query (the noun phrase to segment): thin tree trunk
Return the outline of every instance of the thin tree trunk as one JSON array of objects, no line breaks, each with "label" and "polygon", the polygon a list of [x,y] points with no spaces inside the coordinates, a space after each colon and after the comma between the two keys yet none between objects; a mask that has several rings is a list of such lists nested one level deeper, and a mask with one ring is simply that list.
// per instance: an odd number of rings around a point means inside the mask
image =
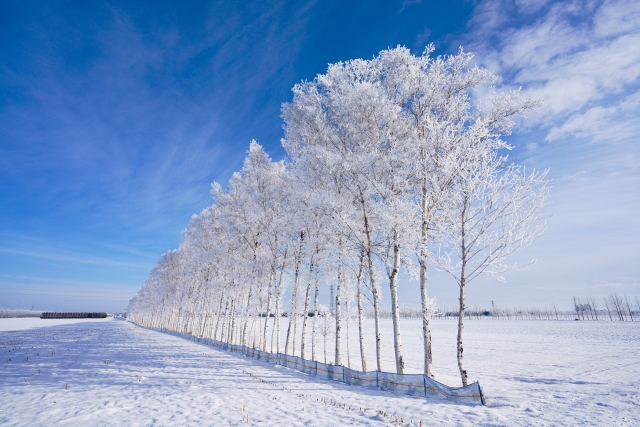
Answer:
[{"label": "thin tree trunk", "polygon": [[323,349],[324,347],[324,361],[325,365],[327,361],[326,346],[326,334],[327,333],[323,334],[324,342]]},{"label": "thin tree trunk", "polygon": [[390,279],[391,307],[394,331],[394,345],[396,365],[396,370],[398,374],[404,374],[404,362],[402,352],[402,346],[400,322],[399,312],[398,291],[397,287],[400,264],[400,246],[396,241],[393,246],[394,258],[394,263]]},{"label": "thin tree trunk", "polygon": [[221,320],[222,312],[222,308],[224,300],[224,292],[222,292],[220,296],[220,300],[217,313],[216,314],[216,322],[214,330],[214,339],[218,341],[218,333],[219,325]]},{"label": "thin tree trunk", "polygon": [[427,291],[427,276],[426,253],[425,258],[420,260],[420,285],[422,310],[423,332],[424,358],[424,374],[433,379],[432,366],[432,345],[430,324],[431,316],[428,296]]},{"label": "thin tree trunk", "polygon": [[[259,338],[260,334],[259,330],[258,315],[258,305],[260,304],[256,304],[254,311],[253,323],[252,324],[251,333],[253,337],[252,348],[258,348],[256,342]],[[258,326],[258,333],[256,333],[256,326]]]},{"label": "thin tree trunk", "polygon": [[208,320],[209,313],[206,313],[204,318],[202,322],[201,323],[200,328],[199,337],[203,337],[204,335],[205,328],[207,323],[207,318]]},{"label": "thin tree trunk", "polygon": [[462,269],[460,285],[460,294],[459,299],[460,305],[458,321],[457,342],[457,358],[460,375],[461,375],[462,385],[465,386],[468,384],[468,380],[467,373],[464,367],[463,358],[463,350],[462,339],[463,327],[465,311],[464,299],[465,283],[465,279],[464,275],[465,271],[464,260]]},{"label": "thin tree trunk", "polygon": [[633,321],[634,321],[631,307],[627,296],[625,294],[625,300],[627,308],[628,311],[632,322]]},{"label": "thin tree trunk", "polygon": [[248,330],[248,325],[250,314],[250,305],[252,294],[253,287],[249,289],[249,294],[247,300],[244,317],[242,337],[242,344],[243,346],[247,346],[248,340],[247,334]]},{"label": "thin tree trunk", "polygon": [[308,314],[310,298],[311,283],[309,282],[306,289],[305,301],[303,319],[303,323],[301,343],[301,356],[304,360],[305,356],[306,338],[308,319]]},{"label": "thin tree trunk", "polygon": [[236,301],[232,300],[230,317],[231,316],[230,326],[229,339],[230,344],[233,344],[234,339],[235,325],[235,317]]},{"label": "thin tree trunk", "polygon": [[312,336],[312,360],[315,361],[317,360],[316,356],[317,342],[317,328],[318,320],[319,290],[319,286],[318,265],[316,261],[315,268],[315,279],[314,302],[314,318]]},{"label": "thin tree trunk", "polygon": [[335,357],[334,362],[336,366],[342,366],[341,341],[341,298],[343,275],[342,254],[342,240],[340,240],[339,245],[338,270],[337,285],[335,300],[335,328],[336,332],[335,351]]},{"label": "thin tree trunk", "polygon": [[360,201],[362,205],[363,217],[366,239],[367,237],[367,244],[366,251],[369,274],[374,308],[375,339],[376,343],[376,355],[377,371],[382,371],[381,364],[381,349],[380,328],[379,297],[374,268],[373,259],[373,247],[371,239],[371,232],[368,219],[364,197],[360,189]]},{"label": "thin tree trunk", "polygon": [[273,353],[273,343],[276,342],[276,353],[280,351],[280,348],[278,347],[279,341],[276,335],[280,335],[280,290],[279,286],[276,290],[276,312],[273,318],[273,329],[271,332],[271,353]]},{"label": "thin tree trunk", "polygon": [[346,314],[345,318],[346,334],[346,340],[347,362],[347,367],[351,370],[350,353],[350,334],[349,329],[351,318],[351,313],[352,307],[350,306],[350,302],[348,298],[345,301],[345,310]]},{"label": "thin tree trunk", "polygon": [[227,320],[227,316],[229,309],[229,301],[226,301],[224,315],[221,331],[221,337],[220,341],[225,342],[226,342],[225,337],[226,328]]},{"label": "thin tree trunk", "polygon": [[[428,175],[425,173],[422,184],[421,205],[421,249],[419,258],[420,274],[420,287],[423,325],[424,368],[424,374],[433,379],[432,366],[432,347],[430,323],[432,315],[428,297],[427,286],[427,263],[429,230],[429,216],[430,212],[428,186]],[[420,150],[422,164],[426,164],[428,155],[424,148]],[[422,142],[425,135],[420,134]]]},{"label": "thin tree trunk", "polygon": [[595,319],[596,321],[599,320],[598,317],[598,310],[597,308],[595,299],[592,297],[590,298],[591,302],[591,307],[593,308],[594,316],[595,314]]},{"label": "thin tree trunk", "polygon": [[287,260],[288,249],[286,247],[283,257],[283,261],[281,265],[281,270],[279,279],[278,284],[277,292],[276,309],[277,314],[276,315],[276,341],[277,353],[280,353],[280,337],[281,313],[281,309],[280,302],[281,304],[282,281],[283,276]]},{"label": "thin tree trunk", "polygon": [[360,254],[360,265],[357,277],[357,300],[358,312],[359,334],[359,342],[361,358],[362,369],[363,373],[367,371],[367,367],[364,344],[364,320],[362,302],[362,279],[364,267],[364,254],[362,251]]},{"label": "thin tree trunk", "polygon": [[289,318],[289,322],[285,347],[285,354],[289,354],[288,350],[290,346],[292,331],[294,335],[293,338],[293,353],[295,353],[295,320],[297,308],[297,290],[298,286],[299,274],[302,252],[303,241],[304,237],[304,233],[301,233],[300,238],[300,246],[299,251],[295,257],[295,266],[294,281],[292,293],[291,310]]},{"label": "thin tree trunk", "polygon": [[280,291],[279,288],[277,292],[276,307],[275,327],[276,331],[276,353],[280,353],[279,341],[280,343],[280,323],[281,319],[280,296]]},{"label": "thin tree trunk", "polygon": [[[263,340],[262,347],[262,351],[266,351],[267,340],[269,319],[270,313],[270,308],[273,289],[272,291],[274,272],[272,267],[269,279],[266,315],[264,326]],[[275,259],[274,264],[275,266]]]},{"label": "thin tree trunk", "polygon": [[274,345],[275,337],[275,333],[277,329],[277,323],[275,314],[274,314],[270,341],[270,350],[269,350],[272,354],[274,351]]},{"label": "thin tree trunk", "polygon": [[[292,349],[292,353],[295,357],[296,344],[297,332],[297,317],[298,313],[297,311],[298,307],[297,306],[298,302],[296,299],[295,306],[294,319],[293,332]],[[303,251],[304,233],[301,233],[300,237],[299,258],[299,265],[302,261]],[[299,278],[299,274],[297,271],[296,278],[296,282]],[[299,266],[298,270],[299,272]],[[297,289],[297,284],[296,287]]]},{"label": "thin tree trunk", "polygon": [[289,350],[292,336],[293,328],[293,324],[295,321],[295,316],[297,293],[297,273],[295,278],[292,292],[291,307],[288,318],[289,318],[289,322],[287,330],[287,336],[285,344],[285,354],[289,354]]}]

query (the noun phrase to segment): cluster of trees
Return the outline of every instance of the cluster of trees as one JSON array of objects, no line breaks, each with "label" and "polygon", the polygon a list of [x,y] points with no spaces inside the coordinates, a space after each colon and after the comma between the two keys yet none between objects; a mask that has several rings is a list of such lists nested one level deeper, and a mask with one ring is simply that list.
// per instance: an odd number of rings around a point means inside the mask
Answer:
[{"label": "cluster of trees", "polygon": [[[601,304],[593,297],[573,298],[573,309],[569,310],[558,309],[556,304],[552,303],[551,307],[540,307],[532,306],[524,308],[520,307],[499,307],[483,308],[476,306],[466,309],[465,314],[468,319],[484,319],[525,320],[588,320],[633,321],[640,318],[640,298],[631,299],[626,295],[620,295],[612,291],[607,297],[602,298]],[[433,316],[437,319],[457,319],[459,312],[455,310],[450,310],[444,305]],[[415,317],[414,310],[405,310],[405,317]]]},{"label": "cluster of trees", "polygon": [[34,317],[40,317],[43,311],[36,311],[25,309],[0,309],[0,318],[11,318]]},{"label": "cluster of trees", "polygon": [[[506,151],[512,148],[501,138],[511,132],[514,118],[540,106],[542,101],[525,96],[518,91],[498,92],[492,87],[497,77],[487,70],[469,65],[473,56],[460,50],[456,55],[432,57],[432,45],[419,56],[404,48],[387,49],[371,60],[356,60],[330,65],[327,73],[293,87],[293,102],[282,105],[287,159],[274,163],[260,145],[252,140],[241,170],[232,176],[226,189],[217,183],[212,184],[213,205],[192,218],[179,249],[163,254],[144,286],[129,304],[128,317],[139,323],[197,334],[272,351],[296,352],[296,318],[301,320],[300,356],[308,358],[307,333],[311,327],[311,359],[316,360],[316,342],[320,326],[330,315],[319,304],[320,282],[336,285],[335,308],[330,316],[335,333],[334,364],[342,365],[342,326],[349,304],[357,307],[362,368],[368,368],[364,347],[364,300],[373,305],[376,369],[381,371],[380,340],[380,286],[390,287],[396,371],[404,372],[398,289],[402,269],[419,278],[424,347],[424,374],[432,376],[431,339],[431,300],[427,292],[428,266],[450,273],[459,287],[458,364],[463,385],[468,383],[463,361],[463,334],[466,285],[482,274],[498,277],[515,267],[504,260],[541,233],[546,223],[540,212],[549,197],[544,172],[528,172],[507,160]],[[284,343],[280,343],[280,320],[285,310],[289,319]]]},{"label": "cluster of trees", "polygon": [[603,298],[603,303],[600,307],[594,297],[590,297],[582,299],[574,297],[573,301],[576,319],[587,320],[604,320],[608,317],[611,321],[615,320],[626,321],[629,319],[634,322],[634,313],[639,319],[640,307],[640,300],[636,296],[635,301],[631,300],[625,295],[621,296],[615,292],[611,292],[607,298]]}]

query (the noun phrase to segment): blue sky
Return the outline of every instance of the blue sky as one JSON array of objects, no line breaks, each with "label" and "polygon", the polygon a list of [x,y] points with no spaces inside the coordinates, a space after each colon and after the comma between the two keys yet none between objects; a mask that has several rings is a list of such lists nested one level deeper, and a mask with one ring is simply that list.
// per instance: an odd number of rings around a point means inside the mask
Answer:
[{"label": "blue sky", "polygon": [[[548,98],[548,106],[519,123],[509,141],[516,146],[512,155],[529,168],[551,168],[552,198],[548,230],[516,259],[539,259],[528,271],[513,272],[505,284],[483,279],[469,286],[469,304],[545,305],[553,301],[568,308],[572,295],[602,297],[613,291],[640,297],[640,182],[638,137],[640,129],[640,4],[632,1],[403,1],[374,2],[189,2],[185,5],[168,2],[0,2],[0,307],[60,310],[123,310],[162,253],[176,247],[190,217],[210,204],[210,182],[225,182],[241,164],[250,140],[255,137],[275,159],[282,158],[280,104],[291,99],[291,86],[325,71],[328,63],[373,55],[383,49],[401,44],[419,54],[427,43],[435,43],[438,54],[454,53],[460,46],[475,54],[476,62],[500,74],[503,88],[521,87],[527,92]],[[430,290],[442,304],[455,304],[454,283],[434,271]],[[415,284],[407,283],[401,294],[407,304],[414,300]]]}]

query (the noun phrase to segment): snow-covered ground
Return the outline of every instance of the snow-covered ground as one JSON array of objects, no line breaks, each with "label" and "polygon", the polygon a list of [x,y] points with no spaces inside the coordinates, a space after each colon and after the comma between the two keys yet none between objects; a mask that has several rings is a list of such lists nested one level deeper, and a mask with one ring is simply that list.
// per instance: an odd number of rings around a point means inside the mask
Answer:
[{"label": "snow-covered ground", "polygon": [[[466,356],[471,378],[480,380],[487,398],[486,407],[441,400],[430,400],[352,387],[316,378],[168,335],[143,329],[123,320],[103,320],[60,325],[42,322],[46,327],[0,333],[0,424],[5,425],[243,425],[248,418],[248,425],[375,425],[394,424],[397,419],[414,425],[463,425],[637,425],[640,414],[640,323],[616,322],[468,321],[466,329]],[[437,321],[433,323],[436,379],[451,385],[459,384],[455,366],[455,322]],[[420,368],[419,321],[404,321],[404,344],[410,372]],[[352,360],[357,354],[357,347],[351,343]],[[373,354],[369,354],[369,363],[373,364]]]},{"label": "snow-covered ground", "polygon": [[64,325],[89,322],[102,322],[109,321],[106,319],[43,319],[30,317],[28,318],[0,318],[0,332],[24,330],[30,329]]}]

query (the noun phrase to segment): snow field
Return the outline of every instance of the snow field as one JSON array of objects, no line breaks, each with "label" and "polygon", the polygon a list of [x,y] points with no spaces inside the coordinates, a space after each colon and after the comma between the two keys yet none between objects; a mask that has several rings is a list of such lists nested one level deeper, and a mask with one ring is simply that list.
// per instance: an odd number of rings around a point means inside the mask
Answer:
[{"label": "snow field", "polygon": [[[487,408],[439,399],[424,399],[365,389],[317,379],[301,373],[222,351],[176,337],[143,329],[118,319],[0,333],[0,424],[5,425],[150,425],[194,425],[384,425],[402,421],[408,425],[501,425],[635,425],[640,415],[640,361],[637,356],[640,345],[640,324],[628,322],[471,321],[467,323],[465,351],[471,378],[480,380],[487,398]],[[434,340],[436,379],[451,385],[459,385],[455,363],[455,321],[435,321]],[[402,320],[406,332],[405,356],[408,361],[419,361],[421,342],[409,339],[412,321]],[[352,331],[352,357],[357,357],[356,336]],[[383,345],[392,357],[394,351]]]},{"label": "snow field", "polygon": [[13,331],[30,329],[47,327],[65,325],[88,322],[101,322],[110,321],[107,319],[91,319],[87,318],[83,319],[41,319],[38,317],[32,317],[28,318],[4,318],[0,319],[0,332],[9,331]]},{"label": "snow field", "polygon": [[372,391],[362,394],[330,381],[310,381],[306,375],[216,350],[179,338],[143,329],[126,322],[115,321],[100,323],[87,323],[36,330],[1,333],[2,353],[13,360],[3,362],[0,372],[0,396],[3,402],[0,422],[4,425],[40,425],[63,424],[86,425],[190,425],[195,424],[218,425],[261,425],[384,425],[385,420],[395,420],[425,404],[423,399],[408,399],[388,393]]},{"label": "snow field", "polygon": [[[465,321],[464,342],[465,365],[468,371],[470,382],[479,380],[489,408],[505,408],[511,419],[518,419],[520,414],[553,425],[572,425],[578,423],[589,425],[639,425],[635,420],[640,418],[640,359],[640,322],[544,321],[470,319]],[[433,355],[435,379],[447,385],[459,387],[461,383],[456,358],[456,320],[438,320],[432,322]],[[401,319],[405,373],[421,373],[423,368],[422,320],[416,319]],[[394,372],[393,326],[390,318],[381,321],[382,371]],[[349,344],[351,367],[360,370],[357,321],[349,325]],[[375,349],[373,335],[373,319],[367,319],[365,342],[367,362],[369,370],[375,369]],[[327,337],[327,362],[334,361],[334,336]],[[346,329],[343,324],[343,363],[347,366],[346,343]],[[318,360],[323,361],[323,338],[318,336]],[[281,350],[286,339],[287,321],[281,327]],[[299,355],[301,323],[297,327],[296,355]],[[307,347],[310,355],[311,343],[309,330]]]}]

